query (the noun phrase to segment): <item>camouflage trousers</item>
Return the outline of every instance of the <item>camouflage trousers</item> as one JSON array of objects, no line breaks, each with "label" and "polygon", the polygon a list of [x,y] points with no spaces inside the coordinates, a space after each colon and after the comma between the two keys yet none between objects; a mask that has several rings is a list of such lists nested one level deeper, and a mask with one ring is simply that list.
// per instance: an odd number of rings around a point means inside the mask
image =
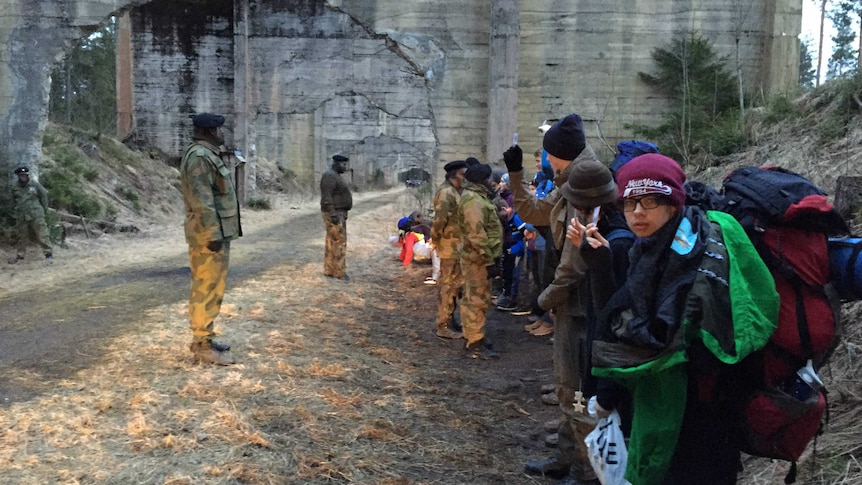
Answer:
[{"label": "camouflage trousers", "polygon": [[219,315],[226,287],[226,282],[228,271],[230,242],[226,240],[220,252],[213,252],[206,247],[190,246],[189,248],[191,279],[189,306],[190,327],[193,332],[193,341],[199,342],[212,340],[215,335],[213,328],[214,319]]},{"label": "camouflage trousers", "polygon": [[44,256],[46,256],[52,253],[52,247],[50,239],[50,234],[44,217],[37,217],[31,220],[19,220],[16,225],[17,239],[16,249],[17,255],[23,258],[25,256],[27,247],[31,241],[37,243],[42,250]]},{"label": "camouflage trousers", "polygon": [[[563,416],[558,432],[557,458],[560,463],[570,463],[572,476],[582,481],[594,480],[596,476],[590,464],[584,439],[596,426],[598,420],[588,415],[585,408],[580,412],[574,408],[575,393],[581,389],[581,342],[586,339],[586,319],[582,317],[572,317],[566,310],[555,312],[556,319],[553,346],[554,381],[560,408]],[[587,395],[582,403],[585,407]]]},{"label": "camouflage trousers", "polygon": [[347,243],[346,216],[342,219],[341,223],[336,224],[331,221],[327,213],[323,213],[323,218],[326,230],[324,265],[324,275],[331,276],[337,278],[341,278],[345,276],[346,272],[346,247]]},{"label": "camouflage trousers", "polygon": [[461,272],[464,278],[464,290],[461,302],[461,319],[463,335],[466,340],[467,347],[483,339],[485,335],[486,312],[490,305],[491,297],[491,288],[490,283],[485,265],[466,262],[461,260]]},{"label": "camouflage trousers", "polygon": [[454,314],[459,293],[463,283],[463,278],[459,259],[449,258],[440,258],[440,273],[438,281],[439,295],[438,309],[436,321],[437,328],[447,328]]}]

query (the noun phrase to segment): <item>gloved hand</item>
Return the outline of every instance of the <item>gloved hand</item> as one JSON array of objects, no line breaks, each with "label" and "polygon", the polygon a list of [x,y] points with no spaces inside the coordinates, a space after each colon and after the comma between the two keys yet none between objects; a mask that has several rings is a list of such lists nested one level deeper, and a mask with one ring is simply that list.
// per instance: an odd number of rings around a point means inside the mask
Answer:
[{"label": "gloved hand", "polygon": [[341,224],[342,220],[342,218],[341,214],[337,213],[333,213],[331,214],[330,215],[330,221],[334,224]]},{"label": "gloved hand", "polygon": [[504,161],[507,168],[508,172],[518,172],[523,170],[523,154],[520,146],[514,145],[506,150],[503,155]]},{"label": "gloved hand", "polygon": [[223,249],[224,241],[222,240],[215,240],[213,241],[209,241],[206,246],[209,251],[213,252],[219,252]]},{"label": "gloved hand", "polygon": [[547,312],[546,311],[542,309],[538,302],[538,298],[535,298],[531,304],[531,312],[533,315],[540,316]]},{"label": "gloved hand", "polygon": [[486,267],[487,273],[489,279],[497,278],[502,276],[502,272],[500,267],[499,265],[495,263]]}]

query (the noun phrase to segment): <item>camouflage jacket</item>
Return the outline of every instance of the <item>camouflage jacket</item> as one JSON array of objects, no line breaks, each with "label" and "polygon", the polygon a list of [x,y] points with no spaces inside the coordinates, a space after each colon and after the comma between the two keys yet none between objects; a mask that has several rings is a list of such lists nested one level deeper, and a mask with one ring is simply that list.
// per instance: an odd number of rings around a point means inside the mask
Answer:
[{"label": "camouflage jacket", "polygon": [[330,169],[325,172],[322,177],[320,182],[321,198],[320,203],[322,212],[326,213],[335,212],[348,212],[352,207],[352,195],[348,184],[341,175]]},{"label": "camouflage jacket", "polygon": [[474,264],[487,266],[493,264],[496,258],[502,256],[503,236],[503,231],[496,208],[490,200],[490,191],[483,186],[465,180],[462,192],[458,212],[458,219],[461,244],[459,253],[462,261]]},{"label": "camouflage jacket", "polygon": [[29,221],[43,219],[48,209],[48,195],[46,189],[37,182],[30,180],[28,184],[23,186],[16,182],[12,185],[12,197],[15,217],[19,221]]},{"label": "camouflage jacket", "polygon": [[185,224],[185,234],[187,242],[190,246],[205,246],[209,241],[224,240],[228,241],[242,236],[239,207],[230,170],[219,155],[219,148],[203,140],[196,140],[185,152],[180,166],[181,186],[186,213]]},{"label": "camouflage jacket", "polygon": [[458,208],[461,197],[459,190],[452,186],[448,179],[440,185],[435,193],[433,201],[434,205],[434,217],[431,229],[431,240],[437,249],[437,255],[443,259],[452,259],[458,257],[458,247],[460,243],[460,231],[458,219]]}]

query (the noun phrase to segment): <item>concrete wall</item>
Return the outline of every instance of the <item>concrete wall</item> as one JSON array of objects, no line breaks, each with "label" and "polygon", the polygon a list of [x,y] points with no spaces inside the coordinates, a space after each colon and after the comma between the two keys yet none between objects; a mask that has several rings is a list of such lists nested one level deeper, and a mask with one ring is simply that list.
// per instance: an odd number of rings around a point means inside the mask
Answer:
[{"label": "concrete wall", "polygon": [[418,165],[438,174],[443,161],[474,155],[483,160],[497,161],[513,130],[520,133],[520,144],[529,152],[541,145],[536,126],[543,120],[579,111],[585,118],[591,142],[600,150],[599,129],[610,144],[629,136],[623,125],[633,122],[647,123],[658,117],[665,104],[636,79],[636,72],[653,70],[651,49],[667,45],[675,35],[695,30],[713,42],[718,51],[735,59],[737,37],[747,88],[770,90],[795,84],[802,0],[605,0],[481,0],[470,2],[455,0],[292,0],[60,1],[0,0],[0,145],[0,164],[7,168],[21,161],[38,161],[47,103],[48,73],[70,43],[109,16],[131,6],[134,136],[176,153],[188,142],[190,112],[209,110],[226,113],[238,148],[273,159],[311,184],[334,152],[349,154],[358,184],[382,170],[391,182],[399,172]]}]

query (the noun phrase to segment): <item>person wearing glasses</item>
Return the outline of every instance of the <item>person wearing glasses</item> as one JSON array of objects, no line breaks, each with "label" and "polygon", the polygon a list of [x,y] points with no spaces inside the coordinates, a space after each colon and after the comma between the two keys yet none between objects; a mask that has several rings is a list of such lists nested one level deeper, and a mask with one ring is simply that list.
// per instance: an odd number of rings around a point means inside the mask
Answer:
[{"label": "person wearing glasses", "polygon": [[[629,254],[630,263],[624,284],[610,295],[598,295],[593,302],[599,315],[592,351],[592,375],[611,379],[631,393],[633,417],[626,474],[628,482],[648,484],[734,484],[740,467],[739,404],[753,386],[741,360],[768,341],[777,313],[778,299],[769,273],[740,225],[728,214],[702,211],[699,207],[686,205],[685,174],[675,160],[660,154],[645,154],[633,159],[615,174],[619,190],[617,200],[635,240]],[[603,417],[620,404],[617,398],[598,387],[596,414]],[[605,288],[612,271],[590,271],[590,288]],[[582,229],[587,239],[603,244],[597,227],[588,225]]]}]

